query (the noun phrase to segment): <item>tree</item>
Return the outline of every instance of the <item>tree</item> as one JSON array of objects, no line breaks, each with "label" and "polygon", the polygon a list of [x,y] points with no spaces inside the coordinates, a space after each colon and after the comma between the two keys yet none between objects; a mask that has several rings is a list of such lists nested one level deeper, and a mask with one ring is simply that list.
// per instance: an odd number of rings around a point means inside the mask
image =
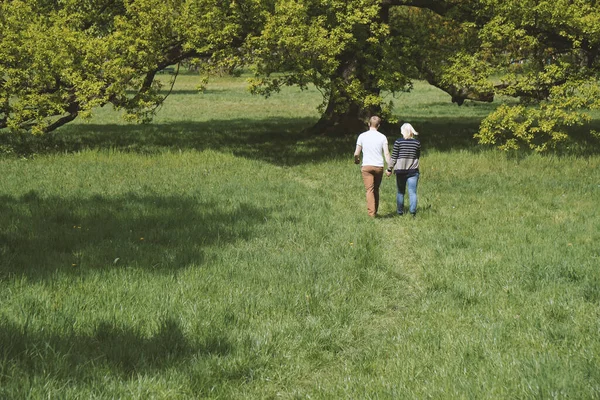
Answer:
[{"label": "tree", "polygon": [[598,65],[600,14],[593,0],[560,1],[474,0],[283,0],[276,3],[268,17],[261,36],[251,41],[257,66],[257,78],[253,83],[253,91],[268,95],[282,86],[315,84],[323,92],[322,117],[316,127],[318,131],[330,129],[355,130],[368,115],[376,113],[392,119],[391,104],[385,102],[382,93],[410,90],[412,79],[423,79],[449,93],[453,102],[461,105],[466,99],[491,102],[497,94],[521,99],[519,104],[502,106],[484,121],[477,136],[481,143],[491,143],[507,149],[525,145],[541,152],[567,137],[564,127],[582,123],[588,119],[581,109],[598,107]]},{"label": "tree", "polygon": [[405,60],[401,53],[390,57],[390,27],[386,23],[388,10],[380,6],[379,1],[349,0],[297,0],[293,1],[278,1],[268,15],[264,28],[260,36],[252,38],[249,42],[256,68],[257,78],[252,83],[252,91],[267,95],[286,85],[297,85],[303,88],[312,83],[323,93],[324,101],[320,108],[322,117],[315,127],[315,131],[324,131],[335,127],[355,131],[369,115],[388,111],[380,95],[383,90],[398,91],[409,89],[409,80],[406,74]]},{"label": "tree", "polygon": [[254,53],[258,77],[253,83],[253,91],[267,95],[285,85],[298,85],[303,88],[309,83],[316,85],[323,93],[322,116],[316,127],[317,131],[330,130],[353,131],[363,126],[369,115],[378,114],[391,119],[392,103],[385,101],[382,94],[410,90],[412,79],[424,79],[450,93],[454,101],[460,104],[467,98],[490,101],[494,98],[491,86],[478,82],[479,87],[472,85],[473,71],[461,75],[465,80],[460,82],[457,76],[448,72],[459,72],[453,65],[468,58],[469,43],[477,40],[475,26],[468,18],[473,16],[471,10],[462,3],[435,1],[343,0],[296,0],[277,2],[268,17],[262,35],[249,41]]},{"label": "tree", "polygon": [[186,59],[197,57],[211,61],[213,65],[223,62],[234,62],[239,52],[245,33],[254,28],[253,22],[258,15],[261,1],[179,0],[65,0],[59,2],[47,0],[14,0],[0,3],[0,129],[27,130],[36,133],[49,132],[80,116],[86,116],[96,107],[111,104],[125,111],[131,119],[148,120],[164,97],[160,95],[161,84],[155,77],[157,71]]}]

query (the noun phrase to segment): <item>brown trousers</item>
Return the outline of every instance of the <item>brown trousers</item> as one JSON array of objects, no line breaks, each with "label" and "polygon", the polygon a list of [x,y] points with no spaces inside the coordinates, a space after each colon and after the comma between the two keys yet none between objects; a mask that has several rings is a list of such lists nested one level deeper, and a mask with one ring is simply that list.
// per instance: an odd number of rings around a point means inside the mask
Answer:
[{"label": "brown trousers", "polygon": [[383,167],[367,166],[363,166],[361,169],[362,176],[366,192],[367,210],[369,216],[374,217],[377,213],[379,205],[379,188],[382,181],[384,169]]}]

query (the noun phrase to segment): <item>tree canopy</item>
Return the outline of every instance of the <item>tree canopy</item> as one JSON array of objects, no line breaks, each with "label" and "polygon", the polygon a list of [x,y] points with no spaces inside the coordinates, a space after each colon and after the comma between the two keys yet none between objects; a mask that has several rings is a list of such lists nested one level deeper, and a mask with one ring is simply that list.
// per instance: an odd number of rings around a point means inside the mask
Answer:
[{"label": "tree canopy", "polygon": [[303,87],[314,85],[323,92],[322,115],[314,130],[319,131],[340,130],[354,132],[370,114],[378,113],[393,121],[392,104],[384,100],[384,94],[411,90],[413,80],[424,80],[450,94],[452,101],[460,105],[466,100],[491,102],[498,95],[513,97],[519,101],[500,106],[483,121],[476,136],[481,142],[509,149],[525,146],[541,152],[567,138],[568,127],[588,122],[587,110],[600,109],[600,8],[595,0],[160,0],[17,0],[0,2],[0,129],[48,132],[80,116],[87,116],[95,107],[109,104],[127,111],[127,117],[147,121],[162,99],[156,73],[165,67],[192,58],[205,67],[244,65],[252,66],[256,74],[250,84],[253,92],[268,95],[288,84]]}]

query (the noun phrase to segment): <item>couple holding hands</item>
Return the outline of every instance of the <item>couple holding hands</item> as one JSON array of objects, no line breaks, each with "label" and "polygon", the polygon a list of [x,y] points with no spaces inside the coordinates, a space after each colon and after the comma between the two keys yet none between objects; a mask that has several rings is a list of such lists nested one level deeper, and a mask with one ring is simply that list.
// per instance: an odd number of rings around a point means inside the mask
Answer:
[{"label": "couple holding hands", "polygon": [[386,176],[396,175],[397,192],[396,197],[397,211],[398,215],[404,215],[404,196],[408,187],[409,207],[409,213],[415,218],[417,209],[417,187],[419,175],[420,142],[413,137],[418,134],[410,124],[406,123],[401,126],[402,137],[395,141],[391,155],[389,151],[387,137],[378,131],[382,119],[377,116],[372,116],[369,121],[369,130],[362,133],[358,136],[354,159],[355,164],[359,164],[361,152],[363,156],[361,171],[366,193],[368,215],[374,218],[377,214],[379,203],[379,189],[384,173],[384,157],[388,167],[385,172]]}]

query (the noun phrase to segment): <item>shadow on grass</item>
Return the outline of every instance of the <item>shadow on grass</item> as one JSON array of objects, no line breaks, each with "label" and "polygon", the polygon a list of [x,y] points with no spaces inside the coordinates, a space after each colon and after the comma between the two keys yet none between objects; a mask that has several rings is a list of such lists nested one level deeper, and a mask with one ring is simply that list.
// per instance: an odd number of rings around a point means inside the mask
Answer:
[{"label": "shadow on grass", "polygon": [[[389,130],[388,137],[400,137],[399,126],[405,122],[411,123],[420,134],[418,138],[422,144],[424,155],[429,150],[436,150],[442,152],[456,150],[463,150],[477,153],[488,149],[491,147],[480,145],[474,137],[478,131],[481,120],[480,118],[464,118],[459,121],[454,119],[440,118],[423,118],[419,117],[404,121]],[[600,131],[600,120],[595,120],[586,126],[569,128],[569,137],[566,141],[559,144],[557,148],[548,151],[547,155],[564,156],[590,156],[600,154],[600,139],[589,134],[591,130]],[[508,154],[514,157],[530,154],[531,150],[523,148]],[[392,141],[390,138],[390,146]]]},{"label": "shadow on grass", "polygon": [[215,245],[220,246],[251,238],[253,234],[253,227],[263,222],[269,210],[242,203],[228,209],[214,201],[174,196],[167,197],[150,194],[133,194],[112,198],[99,196],[72,199],[56,198],[45,198],[33,191],[18,198],[7,196],[0,197],[0,279],[6,279],[12,275],[25,275],[32,279],[42,279],[54,273],[80,275],[97,269],[133,267],[168,273],[190,265],[202,266],[205,257],[204,251],[207,246]]},{"label": "shadow on grass", "polygon": [[480,119],[475,118],[469,119],[463,119],[459,121],[440,118],[415,118],[405,121],[400,121],[391,131],[390,148],[394,139],[401,137],[400,126],[405,122],[409,122],[419,133],[418,139],[420,140],[425,156],[428,150],[434,150],[442,152],[456,150],[465,150],[477,152],[483,149],[473,137],[478,130]]},{"label": "shadow on grass", "polygon": [[[235,350],[226,333],[216,331],[202,335],[195,340],[190,340],[184,333],[178,321],[172,318],[160,320],[157,332],[150,336],[144,335],[139,329],[121,326],[104,321],[98,322],[90,335],[83,335],[70,332],[59,334],[41,330],[34,331],[26,326],[18,326],[5,317],[0,319],[0,367],[4,364],[6,374],[0,375],[0,383],[3,388],[17,392],[33,377],[69,382],[75,380],[81,383],[97,381],[97,384],[106,385],[106,379],[137,379],[138,376],[174,368],[183,373],[191,373],[185,365],[195,362],[200,358],[218,357],[223,358],[228,356]],[[244,379],[244,371],[222,371],[214,376],[212,384],[225,380]],[[8,365],[11,372],[18,375],[10,379]],[[211,386],[195,388],[199,390],[209,390]],[[0,396],[4,392],[0,388]]]},{"label": "shadow on grass", "polygon": [[[351,159],[357,136],[360,132],[350,132],[346,135],[337,136],[313,135],[307,130],[317,121],[310,118],[273,118],[261,120],[239,118],[231,120],[216,120],[204,122],[180,121],[142,125],[92,124],[69,125],[58,131],[41,138],[0,136],[0,146],[12,146],[17,154],[36,154],[75,152],[87,149],[104,150],[114,150],[144,154],[152,154],[166,151],[210,149],[229,152],[237,156],[264,161],[278,166],[291,166],[334,159]],[[488,148],[479,145],[473,136],[478,129],[481,118],[429,118],[417,117],[402,122],[411,122],[419,132],[424,152],[431,150],[443,151],[462,150],[478,152]],[[585,128],[573,128],[571,140],[553,153],[563,155],[591,155],[600,153],[600,141],[589,134],[589,129],[600,130],[600,121],[595,121],[592,125]],[[400,136],[399,125],[382,127],[391,144]]]},{"label": "shadow on grass", "polygon": [[[145,125],[100,125],[84,124],[67,126],[53,134],[40,138],[25,138],[15,145],[18,153],[69,153],[88,149],[103,150],[114,150],[147,154],[152,154],[164,151],[193,150],[214,150],[228,152],[240,157],[256,159],[280,166],[291,166],[337,159],[351,159],[359,132],[350,132],[346,135],[338,136],[314,135],[306,130],[317,121],[307,118],[294,119],[276,118],[261,121],[241,118],[233,120],[198,122],[188,122],[156,123]],[[417,121],[417,125],[423,132],[420,138],[425,149],[434,148],[442,150],[477,148],[477,144],[472,137],[478,126],[477,120],[456,122],[444,120],[434,121]],[[401,134],[391,126],[385,132],[391,142]]]},{"label": "shadow on grass", "polygon": [[[13,143],[17,153],[22,154],[33,153],[37,154],[75,152],[88,149],[103,150],[114,150],[144,154],[153,154],[167,151],[212,149],[231,153],[244,158],[256,159],[280,166],[291,166],[337,159],[351,159],[359,132],[350,132],[346,135],[332,136],[311,134],[308,130],[316,121],[308,118],[292,119],[275,118],[264,120],[241,119],[200,122],[188,122],[156,123],[144,125],[100,125],[84,124],[68,126],[50,135],[40,138],[25,137],[19,142]],[[449,121],[444,119],[434,120],[424,121],[412,121],[422,132],[421,139],[424,149],[437,149],[441,151],[457,149],[477,149],[478,147],[472,136],[477,130],[478,120]],[[400,134],[398,126],[381,129],[388,137],[391,145]]]}]

